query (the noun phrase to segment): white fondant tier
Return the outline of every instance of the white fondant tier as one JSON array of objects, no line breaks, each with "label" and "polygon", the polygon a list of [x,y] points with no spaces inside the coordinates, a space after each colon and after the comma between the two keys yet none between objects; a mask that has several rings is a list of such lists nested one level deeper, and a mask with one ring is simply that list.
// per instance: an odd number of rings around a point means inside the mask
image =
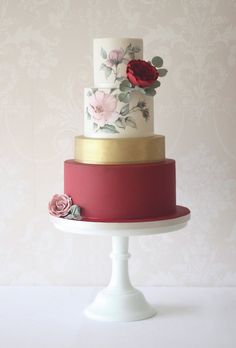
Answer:
[{"label": "white fondant tier", "polygon": [[84,134],[86,137],[101,138],[118,138],[141,137],[152,136],[154,133],[153,108],[153,97],[144,95],[136,91],[131,93],[129,102],[126,100],[120,101],[120,96],[122,92],[117,88],[85,88],[84,104],[85,108],[84,117]]},{"label": "white fondant tier", "polygon": [[127,64],[130,60],[135,59],[143,59],[143,39],[125,38],[103,38],[101,39],[94,39],[94,50],[93,54],[94,66],[94,81],[96,87],[118,87],[122,79],[126,78],[126,70]]}]

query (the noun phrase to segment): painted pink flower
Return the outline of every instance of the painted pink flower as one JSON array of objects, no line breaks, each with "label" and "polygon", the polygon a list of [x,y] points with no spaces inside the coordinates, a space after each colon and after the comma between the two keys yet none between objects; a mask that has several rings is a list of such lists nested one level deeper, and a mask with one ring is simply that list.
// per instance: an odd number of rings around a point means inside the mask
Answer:
[{"label": "painted pink flower", "polygon": [[107,58],[106,64],[107,66],[112,67],[113,65],[117,65],[121,63],[122,63],[124,56],[124,51],[121,47],[120,49],[115,49],[109,52],[108,59]]},{"label": "painted pink flower", "polygon": [[72,201],[71,197],[70,197],[65,194],[55,194],[52,198],[48,205],[48,209],[50,214],[59,217],[65,217],[68,213],[72,205]]},{"label": "painted pink flower", "polygon": [[90,97],[89,98],[89,103],[88,110],[89,114],[93,117],[93,121],[100,127],[106,126],[104,125],[106,124],[111,124],[115,122],[119,117],[119,113],[116,111],[117,103],[117,99],[112,95],[98,90]]}]

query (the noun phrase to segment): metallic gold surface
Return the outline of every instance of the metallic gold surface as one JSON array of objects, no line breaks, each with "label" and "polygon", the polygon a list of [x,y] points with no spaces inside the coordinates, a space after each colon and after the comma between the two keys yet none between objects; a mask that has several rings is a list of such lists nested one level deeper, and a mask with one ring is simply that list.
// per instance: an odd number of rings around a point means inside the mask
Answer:
[{"label": "metallic gold surface", "polygon": [[91,138],[83,136],[79,136],[75,137],[75,160],[82,163],[97,164],[118,164],[154,162],[165,159],[165,137],[161,135],[155,135],[150,137],[136,138],[118,138],[120,139]]}]

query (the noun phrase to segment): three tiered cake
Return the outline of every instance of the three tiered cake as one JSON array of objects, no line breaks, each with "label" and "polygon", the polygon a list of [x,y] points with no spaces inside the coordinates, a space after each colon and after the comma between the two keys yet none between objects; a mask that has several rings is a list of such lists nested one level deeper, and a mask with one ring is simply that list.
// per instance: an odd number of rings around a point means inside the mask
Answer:
[{"label": "three tiered cake", "polygon": [[84,135],[75,137],[75,154],[73,160],[66,160],[64,164],[64,195],[55,195],[49,205],[51,214],[62,217],[74,218],[76,214],[71,213],[71,207],[80,207],[82,219],[92,221],[116,222],[140,221],[169,219],[189,214],[189,209],[176,205],[175,160],[165,158],[165,136],[154,134],[154,123],[153,98],[160,83],[158,78],[164,76],[168,71],[162,67],[163,62],[160,57],[155,57],[150,61],[143,61],[143,44],[142,39],[127,38],[115,39],[94,39],[94,73],[95,87],[85,88],[84,93]]}]

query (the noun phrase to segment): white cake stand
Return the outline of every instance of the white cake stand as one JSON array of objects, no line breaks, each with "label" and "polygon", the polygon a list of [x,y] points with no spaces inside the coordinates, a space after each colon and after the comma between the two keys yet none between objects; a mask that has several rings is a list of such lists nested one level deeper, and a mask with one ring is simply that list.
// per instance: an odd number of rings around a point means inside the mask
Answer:
[{"label": "white cake stand", "polygon": [[50,216],[50,218],[56,228],[65,232],[88,235],[112,236],[112,251],[111,255],[112,261],[112,273],[110,283],[106,288],[99,292],[95,299],[85,310],[85,315],[91,319],[107,321],[132,321],[150,318],[156,314],[156,310],[150,306],[141,292],[132,286],[129,278],[128,267],[128,260],[130,256],[128,252],[128,244],[130,236],[135,236],[156,234],[175,231],[184,228],[190,218],[190,214],[176,218],[166,220],[143,222],[113,223],[80,221],[70,220]]}]

